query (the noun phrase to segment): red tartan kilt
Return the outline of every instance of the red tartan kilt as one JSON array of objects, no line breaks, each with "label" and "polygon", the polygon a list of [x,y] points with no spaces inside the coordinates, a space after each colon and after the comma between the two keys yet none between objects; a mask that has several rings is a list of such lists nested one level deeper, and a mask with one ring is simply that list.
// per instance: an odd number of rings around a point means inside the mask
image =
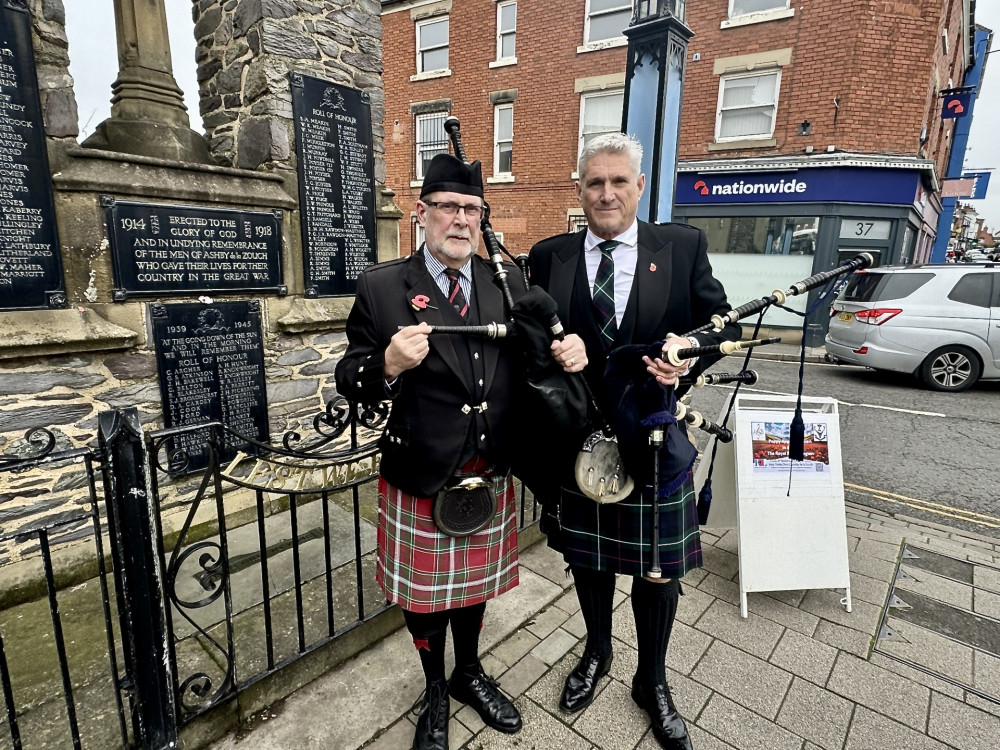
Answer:
[{"label": "red tartan kilt", "polygon": [[431,612],[472,605],[494,598],[517,585],[518,571],[516,508],[512,479],[508,476],[494,477],[498,511],[492,522],[479,533],[463,538],[449,537],[438,530],[432,518],[432,498],[415,497],[391,486],[380,476],[378,482],[378,514],[376,580],[390,602],[415,612]]}]

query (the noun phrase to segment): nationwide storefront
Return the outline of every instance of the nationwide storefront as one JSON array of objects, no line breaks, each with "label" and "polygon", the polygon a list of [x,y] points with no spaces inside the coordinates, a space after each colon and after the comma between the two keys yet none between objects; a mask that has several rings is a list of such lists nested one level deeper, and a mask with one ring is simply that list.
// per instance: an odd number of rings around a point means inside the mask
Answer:
[{"label": "nationwide storefront", "polygon": [[[862,251],[873,253],[879,266],[929,261],[940,204],[927,198],[935,193],[933,162],[905,158],[834,154],[824,158],[743,161],[689,162],[678,167],[674,220],[704,228],[714,272],[724,285],[734,307],[832,267]],[[811,316],[805,344],[813,346],[822,344],[827,322],[826,304]],[[770,327],[802,327],[801,317],[781,310],[772,310],[764,323]],[[787,306],[804,312],[807,300],[793,296]]]}]

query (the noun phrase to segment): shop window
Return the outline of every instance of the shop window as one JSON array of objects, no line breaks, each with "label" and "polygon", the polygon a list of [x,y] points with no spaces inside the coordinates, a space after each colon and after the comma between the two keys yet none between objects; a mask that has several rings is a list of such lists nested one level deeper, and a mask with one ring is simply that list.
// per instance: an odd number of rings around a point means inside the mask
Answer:
[{"label": "shop window", "polygon": [[444,127],[444,122],[449,112],[435,112],[427,114],[416,115],[415,122],[415,179],[422,180],[424,176],[426,167],[435,155],[448,152],[448,137]]},{"label": "shop window", "polygon": [[495,107],[494,131],[494,176],[507,176],[512,174],[513,126],[513,105],[506,104]]},{"label": "shop window", "polygon": [[811,255],[815,253],[819,221],[817,217],[762,216],[753,217],[690,218],[688,222],[705,230],[708,240],[708,250],[712,253],[780,255]]},{"label": "shop window", "polygon": [[515,58],[516,52],[516,24],[517,4],[516,0],[512,2],[502,2],[497,4],[497,41],[496,60],[509,60]]},{"label": "shop window", "polygon": [[449,17],[443,16],[416,23],[416,68],[418,74],[447,70],[449,66]]},{"label": "shop window", "polygon": [[632,10],[631,0],[588,0],[585,25],[585,44],[590,44],[620,38],[631,20]]},{"label": "shop window", "polygon": [[788,8],[789,4],[788,0],[730,0],[729,7],[729,18],[734,17],[776,10],[782,10]]},{"label": "shop window", "polygon": [[780,70],[766,73],[729,75],[721,77],[716,128],[716,142],[747,139],[765,139],[773,136],[780,81]]},{"label": "shop window", "polygon": [[581,151],[588,142],[598,135],[609,132],[620,132],[621,128],[623,108],[623,91],[619,89],[581,95],[581,121],[579,147]]}]

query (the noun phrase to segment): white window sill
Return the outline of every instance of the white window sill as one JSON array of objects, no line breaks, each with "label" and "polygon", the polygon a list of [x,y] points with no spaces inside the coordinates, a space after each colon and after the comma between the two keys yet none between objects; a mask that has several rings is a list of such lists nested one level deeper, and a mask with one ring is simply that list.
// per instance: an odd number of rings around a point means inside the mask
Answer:
[{"label": "white window sill", "polygon": [[498,174],[486,179],[487,184],[494,184],[515,183],[515,176],[512,174]]},{"label": "white window sill", "polygon": [[740,149],[763,148],[771,148],[777,145],[776,139],[772,137],[762,137],[758,138],[748,138],[719,141],[706,145],[709,151],[731,150]]},{"label": "white window sill", "polygon": [[724,29],[778,20],[793,17],[795,13],[795,8],[777,9],[755,13],[748,14],[724,20],[720,23],[720,28]]},{"label": "white window sill", "polygon": [[579,173],[575,170],[570,174],[570,179],[574,180],[578,180],[579,178]]},{"label": "white window sill", "polygon": [[488,67],[492,69],[493,68],[498,68],[517,64],[517,57],[503,58],[489,62]]},{"label": "white window sill", "polygon": [[410,81],[413,82],[445,77],[450,77],[452,74],[451,68],[447,69],[418,73],[410,76]]},{"label": "white window sill", "polygon": [[409,187],[414,188],[418,188],[422,187],[423,181],[424,180],[411,180],[409,183]]},{"label": "white window sill", "polygon": [[577,47],[577,53],[579,54],[597,51],[605,49],[627,46],[629,41],[626,37],[622,36],[596,42],[590,42]]}]

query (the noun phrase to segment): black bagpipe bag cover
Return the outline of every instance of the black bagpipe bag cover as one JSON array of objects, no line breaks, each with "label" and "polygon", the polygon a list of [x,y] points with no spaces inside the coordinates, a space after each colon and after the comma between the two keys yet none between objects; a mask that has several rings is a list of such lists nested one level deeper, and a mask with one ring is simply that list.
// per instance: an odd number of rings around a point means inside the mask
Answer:
[{"label": "black bagpipe bag cover", "polygon": [[524,393],[515,401],[519,415],[519,444],[511,470],[543,502],[558,497],[558,487],[571,471],[575,457],[585,439],[592,431],[589,401],[580,375],[566,373],[553,357],[551,350],[551,322],[558,319],[557,303],[543,289],[534,286],[515,302],[511,312],[518,340],[522,346],[525,371]]},{"label": "black bagpipe bag cover", "polygon": [[674,416],[677,401],[674,387],[661,385],[648,371],[642,359],[644,354],[654,358],[661,356],[662,341],[651,345],[631,345],[618,348],[610,353],[605,372],[605,385],[609,399],[614,409],[614,424],[625,471],[640,487],[652,486],[653,470],[652,450],[649,444],[649,431],[652,426],[663,425],[666,438],[659,450],[659,497],[664,498],[675,492],[686,480],[697,456],[697,450]]}]

